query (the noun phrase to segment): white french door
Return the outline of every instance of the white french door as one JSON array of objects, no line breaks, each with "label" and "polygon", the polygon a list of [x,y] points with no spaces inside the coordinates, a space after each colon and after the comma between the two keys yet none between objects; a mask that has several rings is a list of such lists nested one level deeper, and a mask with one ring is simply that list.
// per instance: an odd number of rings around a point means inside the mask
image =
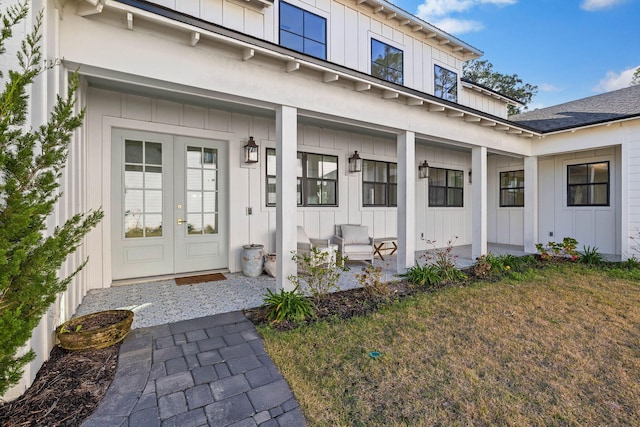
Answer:
[{"label": "white french door", "polygon": [[226,144],[222,141],[215,141],[129,130],[114,130],[112,140],[112,276],[114,280],[130,278],[201,271],[228,267]]}]

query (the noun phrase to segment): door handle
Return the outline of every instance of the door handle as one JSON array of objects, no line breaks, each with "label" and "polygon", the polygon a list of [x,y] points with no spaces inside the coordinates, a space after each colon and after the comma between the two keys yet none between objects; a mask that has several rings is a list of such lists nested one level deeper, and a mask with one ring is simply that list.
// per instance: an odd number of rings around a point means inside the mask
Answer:
[{"label": "door handle", "polygon": [[185,221],[182,220],[184,219],[178,218],[177,220],[177,224],[180,225],[182,225]]}]

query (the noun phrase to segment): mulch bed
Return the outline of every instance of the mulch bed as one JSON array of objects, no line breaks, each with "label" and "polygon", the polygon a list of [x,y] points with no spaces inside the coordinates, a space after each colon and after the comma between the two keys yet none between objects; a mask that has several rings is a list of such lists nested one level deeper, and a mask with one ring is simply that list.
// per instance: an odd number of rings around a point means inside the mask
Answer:
[{"label": "mulch bed", "polygon": [[9,427],[44,426],[78,426],[94,411],[115,375],[120,344],[102,349],[81,351],[68,351],[56,346],[52,351],[49,359],[40,369],[33,384],[20,398],[0,405],[0,425]]}]

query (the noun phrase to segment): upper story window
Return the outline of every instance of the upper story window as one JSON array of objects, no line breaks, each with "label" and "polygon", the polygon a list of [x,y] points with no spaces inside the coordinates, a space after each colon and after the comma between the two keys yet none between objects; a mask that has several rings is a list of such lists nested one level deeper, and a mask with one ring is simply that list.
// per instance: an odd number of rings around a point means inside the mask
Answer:
[{"label": "upper story window", "polygon": [[386,80],[393,83],[403,84],[403,51],[393,47],[374,39],[371,39],[371,74],[376,77]]},{"label": "upper story window", "polygon": [[397,206],[397,164],[385,162],[368,160],[363,160],[362,176],[363,186],[363,206]]},{"label": "upper story window", "polygon": [[[338,206],[337,196],[338,186],[338,157],[334,156],[310,153],[297,152],[297,206]],[[266,184],[267,188],[266,195],[266,206],[276,206],[276,150],[269,147],[266,151]]]},{"label": "upper story window", "polygon": [[569,206],[609,206],[609,196],[610,192],[609,187],[609,161],[602,162],[568,165],[567,169],[568,179],[567,198]]},{"label": "upper story window", "polygon": [[463,171],[435,168],[429,168],[429,207],[463,207],[463,198],[464,176]]},{"label": "upper story window", "polygon": [[280,1],[280,45],[321,59],[326,59],[326,19],[297,7]]},{"label": "upper story window", "polygon": [[500,172],[500,207],[524,207],[524,170],[516,170],[518,171]]},{"label": "upper story window", "polygon": [[434,65],[434,96],[453,102],[457,102],[458,97],[457,94],[457,73],[453,72],[438,65]]}]

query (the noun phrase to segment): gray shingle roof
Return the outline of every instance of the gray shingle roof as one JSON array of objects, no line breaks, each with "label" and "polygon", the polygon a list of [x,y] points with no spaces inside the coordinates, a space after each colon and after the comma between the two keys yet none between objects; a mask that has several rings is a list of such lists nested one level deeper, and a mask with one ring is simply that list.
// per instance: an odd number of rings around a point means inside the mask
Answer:
[{"label": "gray shingle roof", "polygon": [[510,121],[544,132],[548,132],[574,128],[592,124],[603,123],[628,117],[640,116],[640,85],[636,85],[614,91],[542,109],[538,109],[509,117]]}]

